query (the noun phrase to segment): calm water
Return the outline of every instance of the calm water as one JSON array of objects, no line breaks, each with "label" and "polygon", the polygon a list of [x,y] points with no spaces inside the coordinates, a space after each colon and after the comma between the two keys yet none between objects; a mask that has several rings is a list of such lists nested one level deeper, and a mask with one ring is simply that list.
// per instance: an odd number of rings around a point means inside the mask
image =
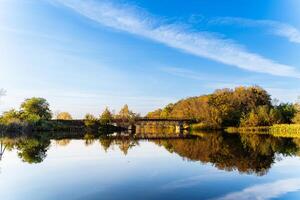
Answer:
[{"label": "calm water", "polygon": [[135,140],[124,137],[116,137],[112,136],[99,139],[94,139],[88,135],[81,139],[68,139],[56,140],[49,138],[30,138],[26,137],[11,139],[3,138],[2,143],[6,148],[0,163],[0,192],[1,198],[6,200],[13,199],[102,199],[300,199],[300,143],[300,139],[278,138],[269,136],[247,135],[232,135],[224,134],[200,134],[196,137],[185,139]]}]

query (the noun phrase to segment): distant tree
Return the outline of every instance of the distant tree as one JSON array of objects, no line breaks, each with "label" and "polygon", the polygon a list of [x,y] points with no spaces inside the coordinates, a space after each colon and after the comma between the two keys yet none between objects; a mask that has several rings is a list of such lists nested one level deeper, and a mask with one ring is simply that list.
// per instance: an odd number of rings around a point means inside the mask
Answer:
[{"label": "distant tree", "polygon": [[1,123],[8,124],[9,124],[13,122],[20,121],[20,112],[14,109],[11,109],[11,110],[4,112],[0,119]]},{"label": "distant tree", "polygon": [[102,114],[101,113],[100,119],[100,123],[103,124],[108,124],[113,120],[113,116],[110,110],[106,107]]},{"label": "distant tree", "polygon": [[61,112],[57,114],[57,119],[60,120],[72,120],[73,119],[70,113],[66,112]]},{"label": "distant tree", "polygon": [[25,119],[36,119],[49,120],[52,118],[52,114],[49,107],[49,103],[44,98],[40,98],[32,97],[34,98],[26,99],[21,105],[21,109],[22,117]]},{"label": "distant tree", "polygon": [[125,121],[127,120],[130,121],[134,121],[139,115],[135,113],[130,110],[129,109],[128,105],[126,104],[120,111],[116,117],[121,119]]},{"label": "distant tree", "polygon": [[97,125],[98,121],[96,117],[94,115],[90,114],[86,114],[84,118],[84,122],[86,127],[91,128],[95,127]]}]

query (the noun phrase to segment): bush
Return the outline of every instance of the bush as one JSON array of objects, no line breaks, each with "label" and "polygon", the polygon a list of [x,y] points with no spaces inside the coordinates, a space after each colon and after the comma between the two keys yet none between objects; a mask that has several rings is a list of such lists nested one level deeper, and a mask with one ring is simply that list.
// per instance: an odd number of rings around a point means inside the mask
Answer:
[{"label": "bush", "polygon": [[98,122],[97,118],[93,115],[91,114],[86,114],[84,119],[84,123],[87,128],[95,128],[97,126]]},{"label": "bush", "polygon": [[265,126],[269,126],[273,124],[273,120],[270,114],[270,108],[267,106],[259,106],[258,108],[254,109],[248,114],[243,117],[242,118],[240,121],[240,126],[243,127],[250,127]]}]

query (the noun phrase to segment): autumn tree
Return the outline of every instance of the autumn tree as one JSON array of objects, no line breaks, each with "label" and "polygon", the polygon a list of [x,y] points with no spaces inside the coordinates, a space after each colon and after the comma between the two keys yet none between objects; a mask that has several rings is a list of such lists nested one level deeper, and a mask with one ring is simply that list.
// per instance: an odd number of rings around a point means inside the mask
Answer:
[{"label": "autumn tree", "polygon": [[203,123],[212,127],[218,128],[226,126],[238,126],[242,117],[246,115],[254,109],[260,106],[272,107],[270,95],[265,90],[260,87],[256,86],[252,86],[250,87],[237,87],[234,89],[224,89],[216,90],[214,93],[197,97],[193,97],[181,100],[176,103],[167,105],[165,108],[156,110],[156,111],[148,113],[147,117],[156,118],[156,117],[167,118],[184,118],[195,119]]},{"label": "autumn tree", "polygon": [[70,113],[66,112],[61,112],[57,114],[57,119],[60,120],[72,120],[73,119]]},{"label": "autumn tree", "polygon": [[135,113],[130,110],[127,104],[125,105],[124,105],[122,109],[121,109],[116,117],[117,118],[122,119],[124,121],[134,121],[139,115]]},{"label": "autumn tree", "polygon": [[102,114],[100,116],[100,123],[103,124],[107,124],[111,123],[113,119],[113,115],[110,110],[106,107]]},{"label": "autumn tree", "polygon": [[85,126],[89,128],[93,128],[97,125],[98,121],[96,117],[94,115],[90,114],[86,114],[84,118],[84,122]]}]

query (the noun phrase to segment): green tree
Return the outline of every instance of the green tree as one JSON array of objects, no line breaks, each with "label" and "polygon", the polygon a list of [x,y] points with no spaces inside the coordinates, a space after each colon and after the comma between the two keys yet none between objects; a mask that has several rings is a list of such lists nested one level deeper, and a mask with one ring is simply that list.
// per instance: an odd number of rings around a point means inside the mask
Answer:
[{"label": "green tree", "polygon": [[20,112],[14,109],[11,109],[11,110],[4,112],[0,119],[1,123],[5,124],[9,124],[13,122],[20,121]]},{"label": "green tree", "polygon": [[52,118],[52,114],[49,107],[49,103],[44,98],[40,98],[32,97],[34,98],[27,99],[21,104],[21,108],[22,116],[25,120],[29,119],[30,120],[39,120],[37,119],[45,120],[49,120]]},{"label": "green tree", "polygon": [[292,123],[293,118],[294,118],[297,111],[295,107],[295,105],[288,103],[282,103],[275,107],[275,108],[278,112],[280,116],[280,118],[279,122],[282,123]]},{"label": "green tree", "polygon": [[45,158],[46,157],[46,153],[50,144],[50,140],[48,139],[37,139],[32,138],[28,139],[21,139],[16,145],[16,146],[18,150],[18,155],[23,161],[31,164],[34,163],[38,163],[42,162]]},{"label": "green tree", "polygon": [[107,124],[111,123],[112,119],[113,121],[113,116],[110,110],[106,107],[102,114],[101,113],[100,119],[100,123],[103,124]]}]

